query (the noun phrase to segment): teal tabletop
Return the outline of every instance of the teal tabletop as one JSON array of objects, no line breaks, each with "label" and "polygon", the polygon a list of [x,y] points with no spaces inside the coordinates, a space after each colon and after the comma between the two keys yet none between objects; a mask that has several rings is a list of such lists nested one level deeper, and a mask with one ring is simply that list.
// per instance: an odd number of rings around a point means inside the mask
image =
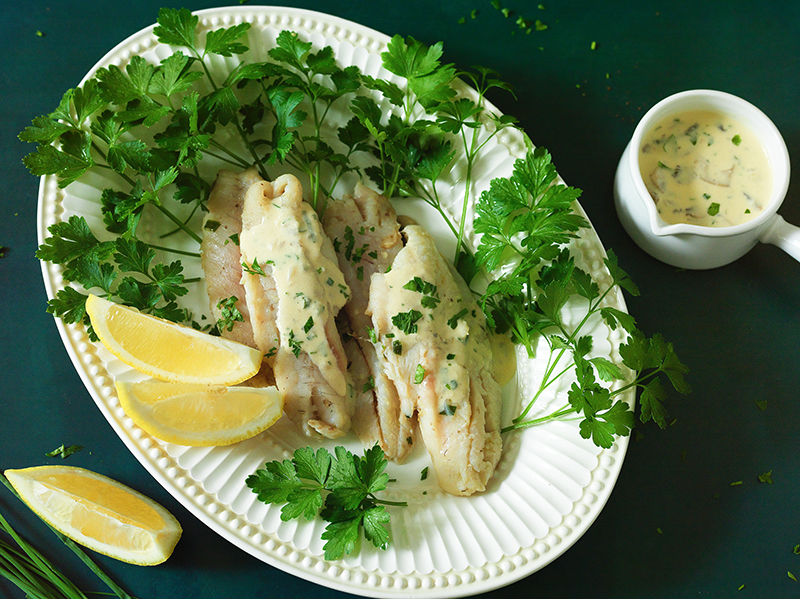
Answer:
[{"label": "teal tabletop", "polygon": [[[534,144],[548,149],[562,179],[583,192],[579,200],[605,248],[611,248],[641,290],[638,296],[626,295],[627,308],[645,335],[662,334],[687,366],[691,394],[668,396],[668,426],[639,425],[631,436],[624,461],[603,510],[572,545],[536,571],[498,586],[481,581],[485,597],[676,599],[694,597],[798,598],[800,589],[800,263],[776,246],[762,243],[731,264],[708,270],[686,270],[655,260],[629,238],[615,211],[613,187],[617,166],[638,122],[649,108],[672,93],[698,88],[724,91],[750,101],[775,122],[794,160],[800,154],[800,5],[795,1],[632,1],[408,0],[364,1],[298,0],[278,5],[333,15],[388,35],[411,36],[429,45],[443,42],[443,60],[464,69],[478,64],[492,69],[513,86],[514,94],[492,93],[489,98],[503,114],[513,115]],[[63,344],[53,317],[46,311],[48,298],[36,253],[39,180],[24,167],[22,158],[36,148],[16,137],[35,117],[53,112],[67,89],[76,87],[97,62],[121,41],[156,22],[162,2],[59,1],[0,2],[0,38],[8,55],[2,70],[0,150],[5,173],[0,205],[0,295],[6,313],[2,325],[0,425],[0,470],[55,463],[79,466],[110,476],[159,502],[178,518],[184,534],[167,562],[147,568],[88,553],[126,592],[141,599],[270,597],[342,598],[359,589],[316,582],[266,563],[205,524],[154,477],[129,450],[93,400]],[[108,590],[9,490],[0,486],[0,513],[22,534],[54,562],[87,594]],[[800,175],[793,172],[780,214],[787,222],[800,224]],[[447,596],[446,589],[407,588],[397,594],[410,597]],[[84,447],[66,459],[45,454],[63,444]],[[0,577],[0,596],[22,598],[25,594]],[[188,0],[181,5],[193,12],[225,5]],[[476,594],[464,584],[452,596]],[[380,587],[362,594],[380,596]]]}]

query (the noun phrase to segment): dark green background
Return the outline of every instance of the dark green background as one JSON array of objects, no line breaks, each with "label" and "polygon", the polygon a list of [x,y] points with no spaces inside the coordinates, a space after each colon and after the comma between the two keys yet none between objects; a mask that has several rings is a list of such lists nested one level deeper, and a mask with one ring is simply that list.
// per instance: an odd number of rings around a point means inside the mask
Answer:
[{"label": "dark green background", "polygon": [[[513,14],[507,19],[486,0],[435,2],[431,0],[384,1],[297,1],[296,6],[337,15],[389,34],[411,35],[427,43],[444,41],[445,60],[466,67],[477,63],[495,69],[516,86],[517,99],[501,94],[491,98],[503,112],[515,115],[535,143],[549,149],[564,180],[584,191],[581,201],[606,247],[612,247],[641,289],[641,297],[627,299],[630,310],[645,333],[664,333],[691,369],[692,396],[670,402],[672,425],[665,431],[646,425],[630,447],[616,487],[599,519],[575,545],[553,563],[524,580],[485,596],[555,598],[800,597],[800,586],[787,573],[800,577],[800,556],[792,552],[800,542],[800,368],[797,337],[800,330],[800,265],[773,246],[760,246],[732,265],[705,273],[681,271],[652,260],[629,240],[615,216],[611,185],[618,160],[638,120],[650,106],[671,93],[690,88],[714,88],[737,94],[759,106],[781,129],[792,157],[800,156],[800,2],[584,1],[502,2]],[[279,596],[327,598],[345,596],[268,567],[218,537],[183,509],[128,452],[97,409],[71,365],[49,314],[39,266],[35,258],[37,180],[25,171],[20,158],[32,149],[15,138],[34,116],[51,112],[67,88],[75,86],[98,59],[123,39],[155,21],[161,1],[30,1],[0,4],[0,38],[5,55],[0,70],[0,147],[3,178],[0,194],[0,245],[8,248],[0,262],[0,297],[3,309],[0,360],[0,469],[56,462],[43,454],[65,442],[87,447],[66,462],[107,474],[150,495],[174,512],[186,530],[172,558],[160,567],[140,568],[98,558],[125,588],[143,599],[256,597]],[[98,583],[2,488],[1,509],[87,590],[101,590]],[[782,214],[789,222],[800,223],[799,175],[794,175]],[[517,31],[516,16],[544,21],[549,29],[527,35]],[[0,581],[0,595],[21,598],[20,593]],[[194,10],[219,4],[187,1],[181,5]],[[774,484],[759,483],[757,476],[772,470]]]}]

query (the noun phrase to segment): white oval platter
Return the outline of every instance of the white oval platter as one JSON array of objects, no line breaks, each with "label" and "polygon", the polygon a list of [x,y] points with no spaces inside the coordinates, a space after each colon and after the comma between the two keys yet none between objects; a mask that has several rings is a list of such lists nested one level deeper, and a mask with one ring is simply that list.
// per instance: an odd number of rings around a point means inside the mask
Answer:
[{"label": "white oval platter", "polygon": [[[65,325],[57,319],[60,335],[79,375],[101,412],[135,457],[189,511],[232,544],[275,567],[321,585],[357,595],[376,597],[450,598],[476,595],[504,586],[532,574],[562,554],[588,529],[607,501],[619,473],[627,447],[627,438],[618,438],[611,448],[603,451],[579,436],[578,421],[554,422],[505,436],[503,456],[488,491],[465,499],[440,493],[433,476],[422,482],[419,474],[430,461],[424,451],[416,452],[404,466],[389,465],[389,475],[395,479],[384,497],[409,502],[407,508],[390,508],[392,543],[385,552],[364,543],[355,554],[333,563],[323,560],[322,521],[281,522],[279,506],[261,505],[243,481],[267,461],[289,458],[294,448],[310,444],[283,420],[260,436],[229,447],[193,448],[163,443],[140,430],[120,408],[113,383],[116,378],[134,378],[138,375],[90,340],[82,325]],[[290,29],[319,48],[330,45],[341,65],[354,65],[370,75],[388,77],[379,58],[390,38],[353,22],[311,11],[276,7],[229,7],[198,12],[201,29],[210,30],[245,22],[252,23],[246,55],[212,61],[212,72],[228,73],[240,60],[261,61],[281,30]],[[102,189],[113,182],[91,172],[62,190],[53,176],[43,176],[40,185],[38,231],[40,244],[47,236],[47,227],[77,214],[86,218],[98,238],[104,234],[98,202]],[[498,137],[476,169],[476,190],[487,188],[490,176],[509,175],[515,158],[525,153],[523,136],[514,130]],[[157,43],[152,26],[123,41],[98,62],[87,78],[98,68],[116,65],[123,68],[134,54],[157,63],[175,49]],[[504,389],[504,422],[511,420],[522,398],[532,396],[547,359],[547,347],[543,344],[534,360],[519,354],[517,378]],[[593,229],[588,229],[571,246],[578,264],[590,272],[602,286],[611,282],[603,264],[604,250]],[[596,350],[619,364],[620,334],[599,321],[590,324]],[[398,212],[411,214],[430,228],[443,247],[447,246],[446,231],[416,202],[398,202]],[[562,405],[569,380],[539,399],[533,416]],[[60,267],[43,262],[43,275],[49,298],[65,285]],[[200,285],[186,299],[195,314],[208,313],[204,287]],[[623,296],[612,292],[607,304],[625,311]],[[198,264],[184,263],[186,276],[201,275]],[[218,164],[209,161],[201,166],[211,181]],[[451,196],[458,197],[458,169],[453,169]],[[357,454],[364,449],[348,438],[341,444]],[[143,231],[158,231],[158,220],[142,223]],[[568,306],[567,311],[578,315],[581,306]]]}]

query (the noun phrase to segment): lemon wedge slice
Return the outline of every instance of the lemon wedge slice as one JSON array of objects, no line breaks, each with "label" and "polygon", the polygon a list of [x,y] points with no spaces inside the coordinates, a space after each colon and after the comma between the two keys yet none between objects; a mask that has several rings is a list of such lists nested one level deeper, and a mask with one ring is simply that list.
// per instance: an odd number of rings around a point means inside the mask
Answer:
[{"label": "lemon wedge slice", "polygon": [[274,387],[232,387],[171,383],[155,380],[137,382],[115,381],[121,407],[136,424],[151,435],[167,442],[191,446],[222,446],[245,440],[262,432],[274,424],[282,415],[283,395]]},{"label": "lemon wedge slice", "polygon": [[54,465],[5,470],[5,475],[25,503],[42,519],[63,534],[85,547],[119,560],[137,565],[154,565],[164,562],[171,554],[182,533],[181,525],[165,508],[146,496],[112,479],[85,469],[67,466]]},{"label": "lemon wedge slice", "polygon": [[213,385],[234,385],[255,375],[261,366],[263,356],[261,352],[248,346],[149,315],[144,314],[133,308],[120,305],[94,295],[89,295],[86,304],[86,309],[97,337],[113,355],[129,366],[154,378],[174,382]]}]

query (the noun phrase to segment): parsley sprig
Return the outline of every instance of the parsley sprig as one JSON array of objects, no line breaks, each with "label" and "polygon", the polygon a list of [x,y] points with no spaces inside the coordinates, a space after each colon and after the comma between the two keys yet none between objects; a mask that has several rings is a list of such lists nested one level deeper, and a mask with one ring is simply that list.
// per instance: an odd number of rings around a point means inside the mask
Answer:
[{"label": "parsley sprig", "polygon": [[[623,395],[632,387],[640,390],[641,422],[652,420],[663,428],[667,425],[664,404],[667,393],[661,380],[667,380],[678,393],[687,393],[691,390],[684,377],[687,369],[679,360],[672,346],[659,335],[649,338],[636,328],[634,317],[605,303],[616,287],[636,296],[639,289],[620,267],[612,250],[604,260],[612,281],[603,291],[591,275],[577,266],[567,244],[588,224],[571,206],[581,192],[559,182],[549,153],[538,147],[516,162],[510,179],[494,179],[476,204],[475,231],[482,234],[475,261],[493,276],[480,299],[491,326],[498,332],[507,333],[533,357],[539,339],[545,339],[551,351],[539,389],[505,431],[520,429],[557,419],[580,418],[580,434],[601,447],[610,448],[616,436],[627,436],[634,425],[633,411]],[[628,338],[618,349],[624,366],[635,374],[632,381],[622,368],[604,356],[593,355],[593,336],[581,332],[599,316],[612,331],[622,327]],[[575,376],[563,406],[544,416],[527,418],[535,403],[545,391],[570,372]],[[566,324],[564,315],[568,302],[583,302],[582,316],[576,325]]]},{"label": "parsley sprig", "polygon": [[[145,209],[157,210],[176,227],[163,237],[181,231],[199,244],[201,237],[189,223],[193,216],[204,208],[211,186],[200,177],[196,166],[205,155],[215,156],[242,167],[250,166],[248,161],[233,154],[213,137],[219,125],[232,124],[241,131],[235,115],[238,105],[229,82],[219,85],[212,78],[205,59],[211,55],[231,56],[248,50],[239,40],[247,33],[249,23],[206,33],[201,50],[197,17],[187,10],[162,9],[155,32],[160,42],[186,47],[190,54],[176,51],[156,65],[135,54],[123,70],[114,64],[100,69],[79,88],[68,90],[53,113],[33,119],[33,124],[20,134],[20,139],[38,144],[37,151],[25,157],[24,163],[35,176],[56,175],[60,187],[66,187],[91,170],[111,172],[122,188],[103,188],[100,208],[104,226],[117,239],[102,242],[91,230],[85,218],[74,216],[47,229],[50,235],[36,253],[40,259],[64,266],[64,279],[88,289],[99,289],[108,298],[170,320],[187,321],[191,315],[174,301],[189,292],[180,259],[166,264],[155,261],[157,251],[198,257],[198,254],[145,241],[138,236],[138,227]],[[86,295],[67,285],[48,303],[48,310],[68,323],[87,321],[84,307]],[[206,78],[213,90],[202,96],[195,88],[196,81]],[[254,158],[259,157],[245,136],[241,137]]]},{"label": "parsley sprig", "polygon": [[361,88],[361,73],[355,65],[343,68],[337,64],[331,47],[327,46],[313,53],[311,43],[302,41],[295,32],[283,31],[278,35],[275,47],[268,52],[274,62],[254,66],[253,74],[261,75],[260,84],[264,93],[246,108],[254,123],[260,121],[266,112],[274,118],[274,125],[267,143],[271,150],[269,164],[279,162],[293,166],[309,178],[309,202],[321,216],[328,200],[343,174],[355,170],[350,160],[353,153],[364,149],[368,133],[355,119],[337,130],[336,139],[325,135],[327,122],[335,104],[350,96]]},{"label": "parsley sprig", "polygon": [[388,546],[390,516],[383,506],[405,506],[406,502],[394,502],[377,499],[376,494],[386,489],[390,477],[385,472],[387,461],[378,445],[365,451],[364,457],[357,456],[340,446],[336,447],[333,455],[325,448],[314,450],[309,447],[296,449],[291,460],[271,461],[246,479],[247,486],[257,493],[259,500],[267,504],[286,503],[281,509],[281,520],[286,521],[302,517],[308,520],[321,516],[328,524],[323,534],[325,559],[332,560],[354,552],[361,534],[376,547],[384,549]]},{"label": "parsley sprig", "polygon": [[[384,69],[406,80],[403,88],[390,81],[363,77],[365,87],[379,93],[387,103],[397,109],[387,117],[372,96],[357,96],[352,103],[352,111],[372,136],[369,144],[379,164],[366,169],[367,174],[383,188],[387,197],[404,196],[421,198],[439,213],[457,240],[454,261],[468,280],[473,273],[471,260],[463,244],[467,220],[467,207],[475,192],[473,185],[474,166],[481,151],[500,132],[516,122],[512,116],[495,114],[487,110],[486,93],[495,88],[511,91],[511,86],[501,81],[494,71],[481,67],[468,71],[458,71],[450,64],[442,64],[443,48],[441,42],[428,47],[411,37],[405,38],[395,35],[382,55]],[[464,193],[461,203],[460,217],[455,222],[445,209],[437,184],[448,172],[456,156],[465,164],[463,177]],[[475,98],[466,93],[460,78],[467,79],[477,94]]]}]

